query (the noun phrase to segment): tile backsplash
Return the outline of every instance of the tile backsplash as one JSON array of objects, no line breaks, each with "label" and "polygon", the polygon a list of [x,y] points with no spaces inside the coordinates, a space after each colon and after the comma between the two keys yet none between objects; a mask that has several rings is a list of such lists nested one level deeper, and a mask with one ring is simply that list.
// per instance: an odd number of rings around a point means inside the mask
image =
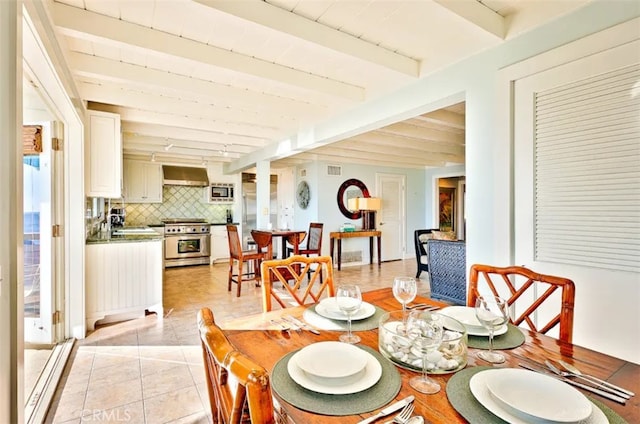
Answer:
[{"label": "tile backsplash", "polygon": [[209,222],[226,222],[226,210],[232,208],[232,204],[210,204],[205,201],[203,187],[175,186],[165,185],[163,188],[163,203],[133,203],[125,204],[126,212],[126,218],[125,225],[132,226],[146,225],[160,223],[163,218],[203,218]]}]

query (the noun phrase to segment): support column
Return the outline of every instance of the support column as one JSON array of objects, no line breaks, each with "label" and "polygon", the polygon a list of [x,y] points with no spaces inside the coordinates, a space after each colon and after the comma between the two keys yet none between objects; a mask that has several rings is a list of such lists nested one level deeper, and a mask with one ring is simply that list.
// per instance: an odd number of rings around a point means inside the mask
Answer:
[{"label": "support column", "polygon": [[0,422],[19,423],[24,421],[23,344],[23,323],[22,256],[22,209],[22,131],[22,0],[12,1],[0,1],[0,63],[2,67],[0,74],[0,234],[4,234],[0,239],[0,347],[0,417]]},{"label": "support column", "polygon": [[257,229],[267,229],[270,222],[274,228],[277,228],[277,222],[271,222],[270,217],[272,213],[270,206],[270,161],[261,161],[256,163],[256,203],[257,225]]}]

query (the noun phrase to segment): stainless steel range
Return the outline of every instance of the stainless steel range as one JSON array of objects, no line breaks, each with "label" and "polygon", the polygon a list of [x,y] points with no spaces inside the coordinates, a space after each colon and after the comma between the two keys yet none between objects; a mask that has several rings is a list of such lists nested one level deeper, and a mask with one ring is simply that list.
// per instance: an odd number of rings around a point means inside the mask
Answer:
[{"label": "stainless steel range", "polygon": [[170,267],[206,264],[210,263],[211,242],[210,233],[210,226],[204,219],[198,218],[173,218],[169,219],[163,219],[165,239],[165,266]]}]

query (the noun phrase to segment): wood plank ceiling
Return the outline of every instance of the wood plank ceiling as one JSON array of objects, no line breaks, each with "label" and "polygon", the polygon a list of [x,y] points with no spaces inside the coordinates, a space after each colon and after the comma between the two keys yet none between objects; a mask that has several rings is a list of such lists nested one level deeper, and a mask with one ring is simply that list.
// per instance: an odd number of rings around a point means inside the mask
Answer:
[{"label": "wood plank ceiling", "polygon": [[[76,95],[92,109],[115,112],[121,114],[125,156],[156,160],[191,164],[229,162],[265,151],[274,143],[336,120],[347,111],[400,89],[441,68],[493,46],[584,4],[586,0],[347,0],[54,0],[50,5],[50,15],[75,83]],[[464,102],[327,145],[278,157],[271,167],[288,166],[313,160],[409,167],[439,166],[464,163]]]}]

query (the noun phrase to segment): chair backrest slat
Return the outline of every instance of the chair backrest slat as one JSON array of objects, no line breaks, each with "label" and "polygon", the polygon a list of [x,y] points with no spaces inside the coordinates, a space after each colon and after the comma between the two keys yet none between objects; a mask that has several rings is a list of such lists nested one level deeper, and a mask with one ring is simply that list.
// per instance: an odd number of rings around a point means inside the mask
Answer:
[{"label": "chair backrest slat", "polygon": [[263,261],[261,265],[262,290],[263,298],[263,312],[272,311],[273,299],[283,308],[289,307],[288,303],[292,298],[296,304],[301,305],[318,302],[324,295],[331,297],[335,295],[335,290],[333,276],[333,265],[330,256],[320,256],[308,257],[300,255],[295,255],[283,260],[273,260]]},{"label": "chair backrest slat", "polygon": [[[517,306],[516,316],[511,319],[513,325],[527,324],[531,330],[542,333],[546,333],[555,327],[559,325],[559,339],[568,342],[572,342],[575,295],[575,286],[572,280],[562,277],[540,274],[527,268],[518,266],[502,267],[496,267],[488,265],[473,264],[470,271],[468,297],[467,306],[474,306],[480,291],[479,285],[484,284],[495,295],[499,295],[507,300],[509,305]],[[558,303],[559,313],[548,318],[549,312],[545,311],[543,322],[536,324],[533,316],[543,308],[550,308],[553,301],[553,307]],[[559,288],[562,292],[559,302],[555,300],[553,295]],[[543,316],[539,312],[538,317]]]}]

